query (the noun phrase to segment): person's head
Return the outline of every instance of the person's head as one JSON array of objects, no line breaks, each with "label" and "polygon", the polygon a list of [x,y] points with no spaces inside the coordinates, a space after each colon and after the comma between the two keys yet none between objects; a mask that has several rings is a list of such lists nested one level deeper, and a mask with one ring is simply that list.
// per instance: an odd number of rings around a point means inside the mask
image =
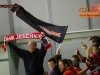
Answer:
[{"label": "person's head", "polygon": [[68,59],[68,60],[70,67],[73,66],[72,60]]},{"label": "person's head", "polygon": [[66,68],[70,67],[69,64],[68,60],[66,59],[63,59],[59,60],[59,68],[62,73]]},{"label": "person's head", "polygon": [[56,65],[57,67],[57,62],[55,58],[50,58],[48,61],[48,65],[50,69],[51,70],[55,69]]},{"label": "person's head", "polygon": [[62,55],[58,54],[54,55],[53,58],[54,58],[58,61],[57,62],[61,59],[62,59]]},{"label": "person's head", "polygon": [[92,41],[96,39],[100,39],[100,37],[98,36],[92,36],[89,41],[90,41],[91,44],[92,42]]},{"label": "person's head", "polygon": [[73,66],[78,67],[79,67],[80,60],[78,56],[77,55],[73,55],[72,58],[72,62]]},{"label": "person's head", "polygon": [[93,52],[95,55],[99,55],[100,54],[100,50],[99,45],[100,47],[99,39],[98,41],[96,40],[95,42],[95,39],[92,43]]},{"label": "person's head", "polygon": [[37,44],[34,40],[33,42],[29,42],[28,45],[28,49],[31,53],[32,52],[36,49],[37,45]]}]

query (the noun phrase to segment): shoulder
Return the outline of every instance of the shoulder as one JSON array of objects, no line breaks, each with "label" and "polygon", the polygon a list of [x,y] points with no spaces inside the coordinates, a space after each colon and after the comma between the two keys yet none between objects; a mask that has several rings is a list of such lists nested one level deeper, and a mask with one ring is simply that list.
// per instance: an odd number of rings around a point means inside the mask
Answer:
[{"label": "shoulder", "polygon": [[59,69],[57,69],[56,68],[55,73],[61,73]]},{"label": "shoulder", "polygon": [[79,68],[73,68],[77,71],[81,71],[83,69]]},{"label": "shoulder", "polygon": [[72,73],[72,75],[77,74],[77,71],[75,69],[71,68],[67,69],[64,73],[67,73],[71,75]]},{"label": "shoulder", "polygon": [[64,71],[64,75],[77,75],[77,73],[72,72],[74,71],[69,70],[65,72]]}]

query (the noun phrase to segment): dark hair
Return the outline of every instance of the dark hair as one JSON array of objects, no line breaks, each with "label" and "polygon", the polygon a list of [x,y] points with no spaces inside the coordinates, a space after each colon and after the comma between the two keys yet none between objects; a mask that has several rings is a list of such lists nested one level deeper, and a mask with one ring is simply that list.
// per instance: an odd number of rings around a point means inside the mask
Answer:
[{"label": "dark hair", "polygon": [[94,39],[92,42],[92,46],[94,47],[98,47],[99,49],[100,43],[100,39]]},{"label": "dark hair", "polygon": [[76,58],[79,62],[80,61],[79,57],[77,55],[73,55],[72,58]]},{"label": "dark hair", "polygon": [[65,65],[67,64],[68,68],[70,66],[68,60],[66,59],[62,59],[58,61],[61,62]]},{"label": "dark hair", "polygon": [[55,58],[58,62],[61,58],[62,60],[62,55],[61,54],[57,54],[52,57]]},{"label": "dark hair", "polygon": [[90,42],[91,40],[100,39],[100,37],[98,36],[93,36],[90,38]]},{"label": "dark hair", "polygon": [[54,61],[52,62],[57,63],[57,60],[55,58],[51,58],[47,61],[49,62]]},{"label": "dark hair", "polygon": [[94,47],[98,47],[99,49],[100,44],[96,42],[93,42],[92,45]]},{"label": "dark hair", "polygon": [[71,59],[68,59],[69,65],[72,65],[72,63]]}]

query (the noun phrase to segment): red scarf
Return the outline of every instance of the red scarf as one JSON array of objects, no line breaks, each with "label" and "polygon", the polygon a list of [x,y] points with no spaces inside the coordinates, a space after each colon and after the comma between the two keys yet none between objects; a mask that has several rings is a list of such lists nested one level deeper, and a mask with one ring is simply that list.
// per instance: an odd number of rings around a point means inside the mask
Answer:
[{"label": "red scarf", "polygon": [[[20,34],[16,34],[10,35],[5,36],[4,41],[5,39],[5,42],[17,40],[28,39],[42,39],[44,35],[39,32],[33,32],[31,33]],[[6,51],[6,47],[4,43],[2,46],[2,47],[4,51]],[[47,46],[46,44],[45,46]],[[48,43],[47,42],[47,44],[48,44]],[[50,43],[49,44],[50,46]],[[46,48],[47,50],[47,47]]]}]

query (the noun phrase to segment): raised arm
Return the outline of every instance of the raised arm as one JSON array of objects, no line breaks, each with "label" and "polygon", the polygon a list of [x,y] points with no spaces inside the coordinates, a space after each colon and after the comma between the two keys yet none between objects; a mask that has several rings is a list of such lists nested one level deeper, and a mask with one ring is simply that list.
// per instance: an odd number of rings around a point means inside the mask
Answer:
[{"label": "raised arm", "polygon": [[56,54],[60,54],[60,50],[61,51],[59,47],[56,52]]},{"label": "raised arm", "polygon": [[82,47],[84,50],[87,50],[87,45],[82,42],[81,41]]},{"label": "raised arm", "polygon": [[92,46],[88,47],[86,51],[86,56],[88,60],[89,58],[89,57],[92,52],[92,47],[90,47]]},{"label": "raised arm", "polygon": [[89,59],[89,56],[92,51],[92,47],[90,46],[91,47],[87,47],[87,45],[82,42],[81,41],[82,45],[82,48],[85,50],[86,54],[86,58]]},{"label": "raised arm", "polygon": [[87,70],[88,72],[88,68],[86,68],[80,71],[77,72],[79,73],[77,74],[82,75],[86,74]]},{"label": "raised arm", "polygon": [[75,53],[79,58],[81,61],[84,59],[84,55],[83,57],[82,55],[78,49],[76,49]]},{"label": "raised arm", "polygon": [[10,42],[7,43],[8,45],[11,49],[12,50],[16,53],[17,53],[18,56],[22,58],[23,58],[23,56],[25,52],[25,50],[19,48]]}]

